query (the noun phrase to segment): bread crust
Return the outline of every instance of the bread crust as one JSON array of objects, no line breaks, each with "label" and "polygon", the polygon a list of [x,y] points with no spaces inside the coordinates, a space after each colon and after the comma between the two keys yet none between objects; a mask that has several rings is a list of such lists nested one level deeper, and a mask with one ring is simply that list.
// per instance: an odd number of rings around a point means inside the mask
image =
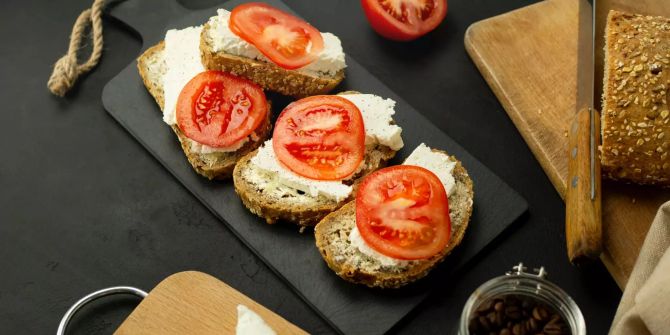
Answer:
[{"label": "bread crust", "polygon": [[[472,181],[467,172],[460,162],[452,156],[450,158],[458,163],[453,172],[457,184],[462,188],[458,196],[463,198],[458,200],[459,208],[459,222],[452,222],[452,229],[450,241],[443,251],[426,260],[413,261],[404,268],[384,271],[377,269],[372,270],[366,269],[352,261],[334,241],[348,239],[349,235],[355,224],[355,214],[356,208],[355,201],[351,201],[339,209],[326,216],[315,228],[315,235],[316,245],[329,268],[346,281],[371,287],[382,288],[399,288],[424,277],[461,243],[465,235],[473,209],[474,190]],[[444,151],[434,149],[432,150],[446,154]]]},{"label": "bread crust", "polygon": [[670,18],[646,16],[615,11],[609,11],[605,33],[605,64],[602,117],[602,169],[605,176],[612,179],[642,184],[652,184],[670,186],[670,114],[667,98],[670,81]]},{"label": "bread crust", "polygon": [[[176,135],[189,162],[197,173],[209,179],[223,180],[232,177],[232,173],[235,165],[239,159],[260,146],[271,134],[272,125],[270,120],[271,112],[270,102],[268,100],[268,107],[267,116],[264,122],[254,131],[255,135],[239,149],[233,152],[196,153],[191,150],[191,140],[184,135],[177,125],[170,126]],[[138,71],[142,79],[145,86],[157,103],[162,111],[164,108],[164,93],[162,83],[160,80],[162,73],[158,73],[166,70],[162,56],[165,46],[164,42],[162,41],[157,44],[147,49],[137,60]]]},{"label": "bread crust", "polygon": [[343,69],[333,76],[325,75],[315,75],[284,69],[272,63],[265,62],[214,51],[212,41],[209,35],[210,26],[207,22],[201,31],[200,48],[203,66],[208,69],[226,71],[246,78],[256,83],[265,89],[298,98],[328,93],[336,87],[345,77]]}]

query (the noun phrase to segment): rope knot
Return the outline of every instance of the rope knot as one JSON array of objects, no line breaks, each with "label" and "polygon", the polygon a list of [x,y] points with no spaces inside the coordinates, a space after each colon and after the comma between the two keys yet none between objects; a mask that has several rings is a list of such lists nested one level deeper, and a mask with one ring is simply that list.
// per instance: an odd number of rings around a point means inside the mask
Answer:
[{"label": "rope knot", "polygon": [[79,75],[79,74],[76,56],[68,54],[59,59],[54,66],[53,71],[48,81],[47,85],[50,91],[57,96],[62,97],[73,87]]},{"label": "rope knot", "polygon": [[[102,23],[101,17],[104,4],[104,0],[94,0],[92,7],[82,12],[77,19],[73,28],[70,38],[70,42],[67,54],[62,57],[55,63],[53,71],[48,81],[47,86],[53,94],[62,97],[73,87],[79,76],[89,71],[97,65],[101,56],[103,44]],[[85,36],[85,29],[90,22],[92,28],[93,50],[87,61],[82,64],[77,64],[77,53],[80,48],[81,41]]]}]

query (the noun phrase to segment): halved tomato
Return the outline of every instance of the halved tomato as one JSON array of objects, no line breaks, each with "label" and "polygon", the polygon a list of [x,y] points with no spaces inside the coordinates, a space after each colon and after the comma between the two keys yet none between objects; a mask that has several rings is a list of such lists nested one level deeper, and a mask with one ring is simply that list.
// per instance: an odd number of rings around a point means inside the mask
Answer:
[{"label": "halved tomato", "polygon": [[381,169],[367,176],[359,186],[356,196],[356,224],[361,235],[367,244],[377,251],[390,257],[406,260],[426,259],[441,252],[448,244],[451,233],[448,198],[443,185],[435,174],[422,167],[407,165],[400,165]]},{"label": "halved tomato", "polygon": [[322,36],[318,30],[303,20],[285,12],[263,3],[247,3],[236,7],[232,10],[229,22],[229,27],[231,31],[249,43],[255,46],[259,51],[273,62],[286,69],[296,69],[304,66],[317,59],[324,46]]},{"label": "halved tomato", "polygon": [[249,80],[219,71],[206,71],[197,75],[189,81],[181,91],[177,101],[176,112],[177,123],[184,135],[197,142],[214,147],[225,147],[230,146],[250,135],[265,119],[268,114],[268,104],[263,91],[259,86]]},{"label": "halved tomato", "polygon": [[415,39],[435,29],[445,18],[447,11],[447,0],[361,0],[362,7],[373,29],[383,36],[392,40],[407,41]]},{"label": "halved tomato", "polygon": [[289,104],[278,117],[273,134],[273,148],[278,159],[284,166],[297,174],[308,178],[320,180],[340,180],[351,175],[356,171],[364,157],[365,151],[365,131],[363,119],[360,111],[352,102],[339,96],[324,95],[305,98]]}]

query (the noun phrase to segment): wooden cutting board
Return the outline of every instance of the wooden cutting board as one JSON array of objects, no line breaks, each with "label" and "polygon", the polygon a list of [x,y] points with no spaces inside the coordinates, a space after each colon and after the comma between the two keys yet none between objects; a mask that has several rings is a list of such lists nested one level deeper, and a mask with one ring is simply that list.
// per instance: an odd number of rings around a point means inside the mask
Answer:
[{"label": "wooden cutting board", "polygon": [[[578,0],[547,0],[505,14],[474,23],[465,34],[465,45],[469,54],[511,118],[561,196],[565,194],[568,165],[567,152],[567,130],[575,112],[576,101],[578,10]],[[603,229],[605,250],[601,258],[621,289],[625,286],[649,227],[659,206],[670,198],[670,190],[619,184],[605,181],[603,185]],[[670,1],[648,0],[598,0],[596,36],[603,36],[605,18],[610,9],[620,9],[639,13],[670,16]],[[602,66],[604,38],[596,38],[596,83],[602,83]]]},{"label": "wooden cutting board", "polygon": [[203,273],[191,271],[174,274],[157,285],[121,325],[114,334],[119,335],[127,335],[202,334],[234,334],[237,322],[237,305],[243,304],[262,317],[267,324],[278,334],[307,334],[307,333],[268,309],[224,283],[213,277]]}]

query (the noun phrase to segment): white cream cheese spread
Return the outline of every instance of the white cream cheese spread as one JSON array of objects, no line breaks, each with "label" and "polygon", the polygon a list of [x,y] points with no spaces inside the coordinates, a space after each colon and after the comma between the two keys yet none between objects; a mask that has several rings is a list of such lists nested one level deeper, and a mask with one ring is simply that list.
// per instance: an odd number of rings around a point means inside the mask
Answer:
[{"label": "white cream cheese spread", "polygon": [[185,85],[194,77],[205,70],[201,60],[199,48],[200,34],[202,26],[168,30],[164,39],[165,43],[164,59],[166,64],[166,72],[163,78],[164,102],[163,120],[169,125],[174,125],[177,123],[176,116],[176,105],[180,94]]},{"label": "white cream cheese spread", "polygon": [[443,153],[431,151],[433,150],[422,142],[407,158],[403,164],[419,166],[431,171],[438,177],[443,185],[448,196],[452,196],[455,185],[455,180],[453,175],[453,171],[456,165],[456,162],[450,160],[448,156]]},{"label": "white cream cheese spread", "polygon": [[410,261],[393,258],[380,253],[375,250],[368,245],[361,236],[357,226],[354,226],[349,235],[349,240],[350,244],[358,249],[362,253],[380,262],[384,266],[403,266],[407,265]]},{"label": "white cream cheese spread", "polygon": [[360,111],[364,120],[366,139],[366,144],[379,144],[387,146],[396,151],[400,150],[404,145],[401,135],[402,129],[397,125],[395,125],[392,117],[395,113],[395,101],[391,99],[386,99],[373,94],[346,94],[339,96],[352,102]]},{"label": "white cream cheese spread", "polygon": [[262,317],[244,305],[241,304],[237,306],[237,310],[238,318],[236,328],[236,335],[276,335],[276,332],[264,321]]},{"label": "white cream cheese spread", "polygon": [[273,148],[272,139],[266,141],[262,147],[258,149],[257,154],[251,158],[251,163],[261,169],[276,175],[281,183],[292,188],[302,191],[314,197],[321,195],[339,202],[347,198],[352,193],[352,187],[344,184],[340,181],[325,181],[309,179],[298,175],[282,166],[275,154]]},{"label": "white cream cheese spread", "polygon": [[[216,16],[211,17],[208,23],[210,27],[209,32],[209,36],[212,41],[212,47],[215,52],[223,52],[229,54],[266,62],[271,62],[268,58],[261,53],[256,47],[240,38],[229,29],[229,24],[230,12],[224,9],[219,9]],[[325,46],[315,61],[295,71],[311,74],[324,74],[333,76],[346,67],[345,56],[342,47],[341,42],[338,37],[330,33],[321,33]]]}]

